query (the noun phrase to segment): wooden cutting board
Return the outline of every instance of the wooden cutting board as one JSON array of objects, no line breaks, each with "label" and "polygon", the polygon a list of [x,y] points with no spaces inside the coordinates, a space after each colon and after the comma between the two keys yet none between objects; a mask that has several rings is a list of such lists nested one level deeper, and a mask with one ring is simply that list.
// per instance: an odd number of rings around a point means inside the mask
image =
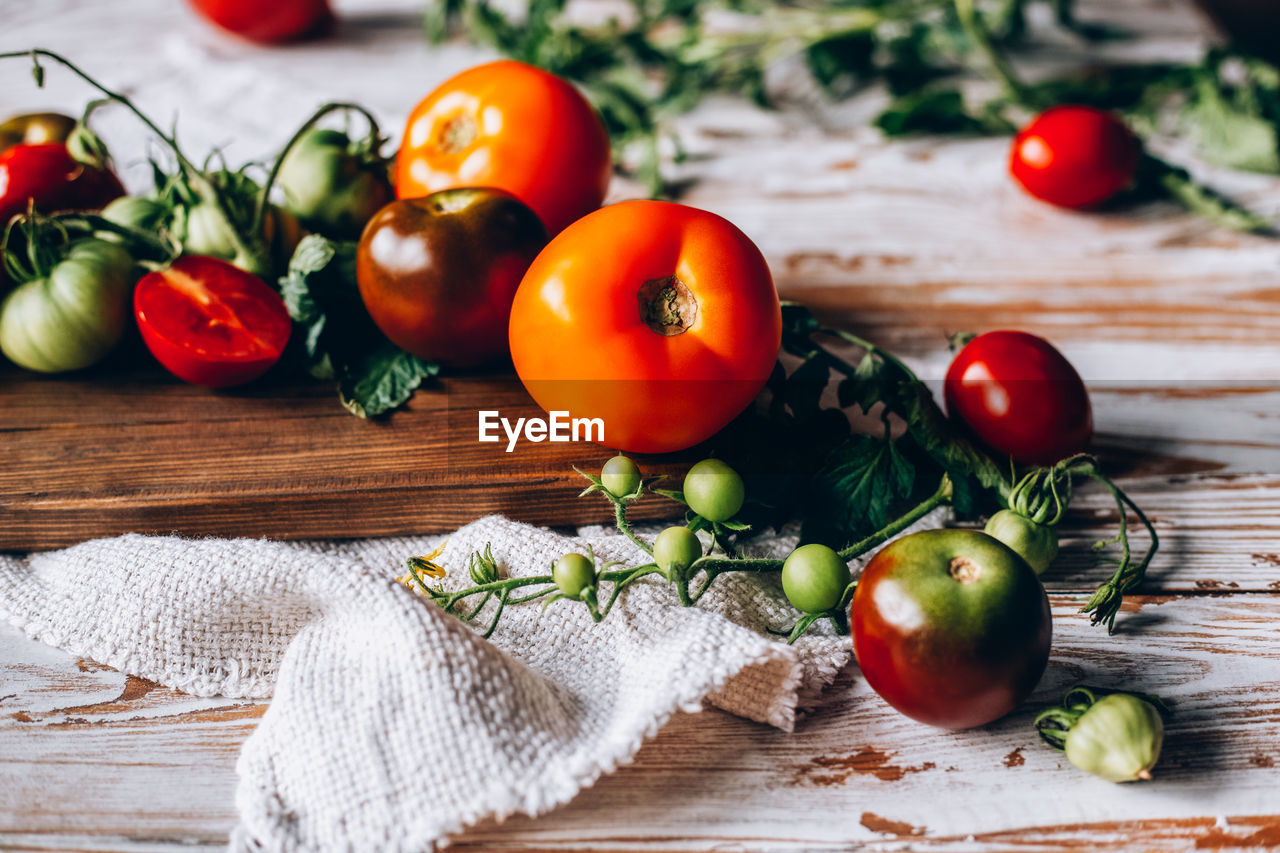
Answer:
[{"label": "wooden cutting board", "polygon": [[[42,549],[127,532],[285,538],[347,538],[447,531],[491,512],[533,523],[564,526],[608,521],[612,513],[599,496],[576,497],[586,483],[570,466],[597,469],[613,452],[589,442],[522,444],[509,454],[505,443],[478,443],[478,410],[496,409],[509,418],[543,415],[513,375],[489,375],[444,379],[419,390],[406,408],[378,421],[362,420],[341,407],[332,383],[303,379],[264,380],[242,389],[219,391],[188,385],[141,361],[129,367],[68,377],[43,377],[3,364],[0,376],[0,550]],[[634,519],[671,516],[676,504],[648,497],[634,506]],[[677,472],[679,459],[642,460],[646,474]]]}]

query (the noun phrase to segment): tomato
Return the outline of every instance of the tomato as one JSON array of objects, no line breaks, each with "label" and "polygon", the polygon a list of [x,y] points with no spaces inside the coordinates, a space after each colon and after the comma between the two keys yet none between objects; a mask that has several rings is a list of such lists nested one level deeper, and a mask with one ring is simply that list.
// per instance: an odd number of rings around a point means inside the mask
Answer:
[{"label": "tomato", "polygon": [[0,124],[0,151],[6,150],[14,145],[59,142],[65,143],[77,123],[72,117],[57,113],[34,113],[14,116]]},{"label": "tomato", "polygon": [[641,474],[635,462],[625,455],[619,454],[607,461],[602,468],[601,475],[602,486],[612,495],[619,498],[634,494],[641,484]]},{"label": "tomato", "polygon": [[395,201],[380,210],[365,228],[357,250],[357,279],[361,295],[374,322],[391,341],[421,359],[456,367],[474,366],[506,355],[506,331],[513,297],[527,268],[547,241],[544,227],[533,211],[507,192],[490,189],[445,190],[423,198]]},{"label": "tomato", "polygon": [[553,566],[552,577],[559,591],[567,597],[577,600],[582,600],[585,591],[596,583],[595,567],[591,559],[579,553],[570,553],[560,558]]},{"label": "tomato", "polygon": [[1108,112],[1091,107],[1064,105],[1044,111],[1016,136],[1011,151],[1009,168],[1012,175],[1032,196],[1055,205],[1068,208],[1085,208],[1097,205],[1132,185],[1141,154],[1141,143],[1120,118]]},{"label": "tomato", "polygon": [[943,391],[949,415],[965,423],[982,443],[1024,465],[1047,465],[1086,449],[1092,436],[1093,426],[1090,399],[1080,376],[1060,352],[1044,339],[1019,331],[993,331],[974,338],[954,358],[946,374]]},{"label": "tomato", "polygon": [[73,159],[62,142],[16,145],[0,153],[0,228],[14,216],[26,211],[31,199],[41,213],[50,213],[73,210],[98,210],[114,199],[124,195],[124,189],[113,172],[82,164]]},{"label": "tomato", "polygon": [[135,279],[133,258],[120,246],[103,240],[82,237],[58,250],[56,263],[36,277],[22,283],[0,301],[0,350],[13,362],[27,369],[51,373],[80,369],[102,360],[123,337],[128,325],[130,292]]},{"label": "tomato", "polygon": [[178,377],[192,383],[214,387],[238,385],[259,377],[282,356],[292,326],[282,298],[259,278],[217,258],[198,256],[183,256],[166,269],[150,273],[140,280],[134,292],[134,313],[145,344],[159,362]]},{"label": "tomato", "polygon": [[569,83],[541,69],[515,61],[505,60],[474,67],[444,82],[415,107],[409,118],[396,164],[396,191],[399,198],[413,198],[444,189],[472,186],[496,187],[514,194],[536,212],[552,235],[601,205],[612,173],[609,139],[600,118],[583,96]]},{"label": "tomato", "polygon": [[999,540],[1023,557],[1038,575],[1043,574],[1058,554],[1059,546],[1057,531],[1053,526],[1036,522],[1011,510],[1005,509],[993,514],[984,527],[984,532]]},{"label": "tomato", "polygon": [[385,162],[371,152],[359,153],[359,144],[342,131],[326,129],[312,129],[290,150],[281,167],[277,181],[284,193],[284,207],[296,216],[306,230],[337,240],[357,240],[368,220],[393,198]]},{"label": "tomato", "polygon": [[666,452],[682,449],[709,438],[750,405],[767,380],[776,361],[781,335],[780,305],[767,264],[756,246],[731,223],[709,212],[669,202],[631,201],[606,207],[579,220],[551,241],[531,266],[520,285],[511,310],[510,345],[514,365],[527,390],[545,411],[569,411],[573,417],[602,418],[605,446],[636,452]]},{"label": "tomato", "polygon": [[847,564],[836,551],[826,545],[811,543],[797,548],[785,559],[781,575],[781,582],[788,601],[799,610],[812,613],[829,611],[838,606],[851,580],[851,574]]},{"label": "tomato", "polygon": [[742,507],[745,497],[745,487],[741,476],[723,461],[716,459],[708,459],[696,463],[687,473],[682,486],[683,495],[690,508],[701,517],[714,522],[723,522],[732,518]]},{"label": "tomato", "polygon": [[907,535],[887,545],[867,564],[858,582],[851,606],[851,625],[858,664],[869,685],[894,708],[915,720],[940,727],[957,729],[985,725],[1009,713],[1031,693],[1046,667],[1051,643],[1052,625],[1047,595],[1032,569],[1013,551],[987,534],[972,530],[930,530]]},{"label": "tomato", "polygon": [[225,30],[252,41],[271,44],[290,41],[324,32],[334,22],[329,0],[229,0],[189,0],[192,6],[202,17]]},{"label": "tomato", "polygon": [[663,530],[654,541],[653,556],[655,563],[669,579],[675,580],[697,560],[703,555],[702,546],[695,533],[686,526],[672,526]]}]

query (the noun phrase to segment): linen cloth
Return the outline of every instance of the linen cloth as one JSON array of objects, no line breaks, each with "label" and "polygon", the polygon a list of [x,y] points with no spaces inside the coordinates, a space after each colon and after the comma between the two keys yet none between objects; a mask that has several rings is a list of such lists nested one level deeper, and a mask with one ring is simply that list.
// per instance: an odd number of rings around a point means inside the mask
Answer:
[{"label": "linen cloth", "polygon": [[[442,537],[294,543],[126,535],[21,558],[0,555],[0,614],[35,639],[189,693],[272,700],[237,762],[239,822],[230,849],[420,851],[483,819],[546,812],[623,763],[678,710],[698,710],[704,702],[786,731],[852,657],[851,641],[822,628],[790,646],[769,631],[787,631],[797,619],[774,576],[722,575],[696,607],[682,607],[665,581],[641,581],[625,591],[608,617],[597,625],[577,602],[508,606],[491,641],[429,599],[396,582],[407,557],[429,552]],[[587,528],[572,537],[492,515],[449,535],[442,557],[445,589],[468,587],[467,556],[490,543],[504,577],[544,574],[559,556],[591,546],[599,559],[646,563],[645,554],[613,529]],[[785,556],[795,537],[779,536],[752,544],[755,555]],[[492,601],[474,624],[486,625]],[[938,513],[916,526],[937,526]]]}]

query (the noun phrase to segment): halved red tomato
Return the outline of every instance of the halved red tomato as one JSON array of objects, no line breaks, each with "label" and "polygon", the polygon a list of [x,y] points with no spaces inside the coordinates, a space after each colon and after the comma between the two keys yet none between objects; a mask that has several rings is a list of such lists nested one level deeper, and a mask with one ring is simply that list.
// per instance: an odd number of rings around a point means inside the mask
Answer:
[{"label": "halved red tomato", "polygon": [[290,334],[291,322],[282,298],[259,278],[224,261],[206,256],[183,256],[168,268],[145,275],[139,282],[134,293],[135,316],[145,344],[160,363],[178,377],[192,383],[214,387],[238,385],[256,379],[280,359]]}]

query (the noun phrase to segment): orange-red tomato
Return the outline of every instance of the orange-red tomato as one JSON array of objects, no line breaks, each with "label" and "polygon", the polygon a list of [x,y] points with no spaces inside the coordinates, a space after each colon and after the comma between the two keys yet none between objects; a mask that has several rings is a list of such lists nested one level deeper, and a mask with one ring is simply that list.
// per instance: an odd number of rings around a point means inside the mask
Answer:
[{"label": "orange-red tomato", "polygon": [[509,341],[514,365],[527,390],[546,412],[565,411],[572,418],[602,419],[605,446],[636,452],[668,452],[706,440],[744,410],[761,390],[776,361],[782,331],[779,301],[767,264],[757,247],[735,225],[712,213],[679,204],[654,201],[630,201],[606,207],[579,220],[556,237],[538,256],[520,283],[511,312]]},{"label": "orange-red tomato", "polygon": [[595,110],[571,84],[541,69],[509,59],[474,67],[447,80],[424,99],[410,115],[396,163],[396,189],[398,198],[417,198],[440,190],[464,187],[494,187],[510,192],[535,211],[553,235],[602,204],[612,171],[608,134]]}]

